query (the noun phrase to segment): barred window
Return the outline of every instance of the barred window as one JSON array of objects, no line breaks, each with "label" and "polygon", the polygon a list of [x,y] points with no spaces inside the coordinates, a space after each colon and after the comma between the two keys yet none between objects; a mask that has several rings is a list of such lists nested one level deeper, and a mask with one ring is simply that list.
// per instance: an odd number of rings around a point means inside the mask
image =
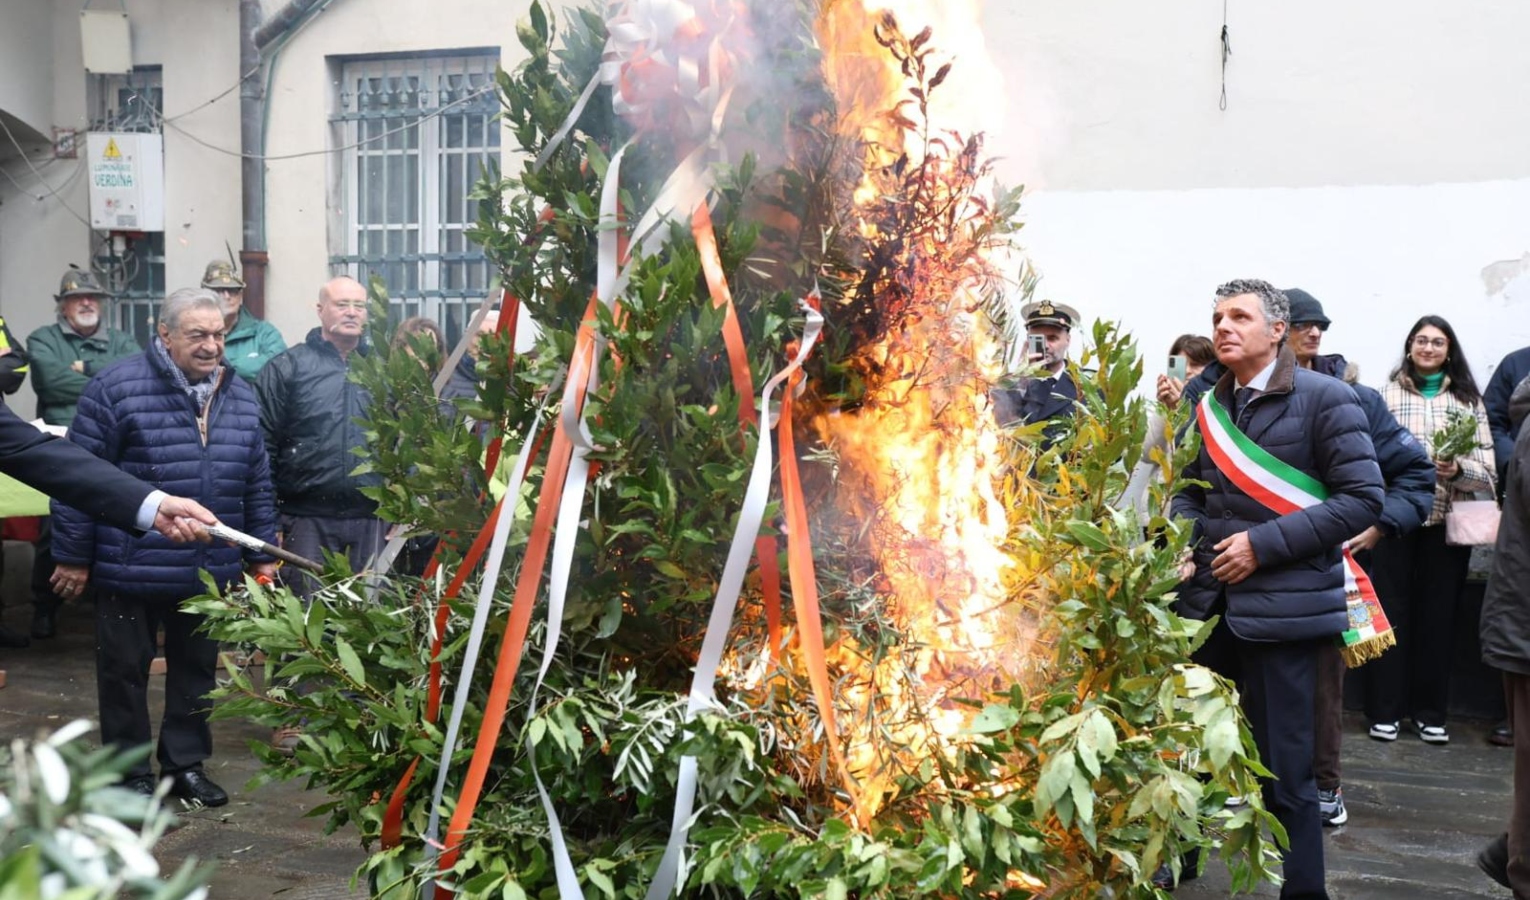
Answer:
[{"label": "barred window", "polygon": [[[130,334],[144,347],[154,333],[157,311],[166,293],[165,248],[163,231],[128,235],[120,245],[114,245],[105,233],[94,233],[91,263],[106,287],[117,296],[109,322],[114,327]],[[159,112],[163,107],[162,69],[158,66],[135,67],[131,73],[94,76],[89,82],[92,131],[157,133],[162,131]]]},{"label": "barred window", "polygon": [[464,234],[478,218],[478,202],[468,196],[487,168],[499,162],[501,125],[494,118],[499,109],[493,81],[500,52],[495,47],[440,54],[340,59],[333,122],[336,141],[347,149],[337,170],[340,239],[330,261],[334,274],[348,274],[365,284],[375,273],[386,284],[395,316],[427,316],[439,322],[450,341],[459,338],[467,317],[490,287],[491,267],[482,250]]}]

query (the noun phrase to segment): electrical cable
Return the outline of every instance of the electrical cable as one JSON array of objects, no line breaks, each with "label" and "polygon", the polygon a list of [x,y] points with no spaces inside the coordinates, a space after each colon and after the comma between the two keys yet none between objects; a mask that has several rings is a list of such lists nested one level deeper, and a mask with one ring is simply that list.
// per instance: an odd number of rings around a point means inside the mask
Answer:
[{"label": "electrical cable", "polygon": [[231,86],[200,104],[182,112],[167,117],[157,111],[155,112],[163,123],[170,123],[187,116],[215,103],[241,87],[248,80],[260,72],[261,64],[257,64],[242,76]]},{"label": "electrical cable", "polygon": [[496,90],[496,85],[491,84],[419,116],[407,124],[380,133],[374,136],[353,143],[331,148],[283,154],[267,155],[240,152],[217,146],[191,133],[173,122],[158,115],[158,111],[149,105],[150,110],[156,113],[160,121],[192,141],[208,149],[232,157],[265,161],[283,160],[331,154],[358,148],[418,126],[454,108]]},{"label": "electrical cable", "polygon": [[40,181],[50,194],[65,210],[82,223],[89,229],[93,229],[91,222],[79,214],[63,200],[56,189],[45,180],[41,173],[32,162],[6,123],[4,116],[0,116],[0,129],[3,129],[8,139],[36,178]]}]

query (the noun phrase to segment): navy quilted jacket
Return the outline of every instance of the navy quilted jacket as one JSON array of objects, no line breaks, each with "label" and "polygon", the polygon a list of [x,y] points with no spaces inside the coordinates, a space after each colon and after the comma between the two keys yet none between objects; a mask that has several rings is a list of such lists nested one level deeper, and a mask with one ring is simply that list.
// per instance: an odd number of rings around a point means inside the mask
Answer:
[{"label": "navy quilted jacket", "polygon": [[[169,494],[193,498],[213,512],[223,523],[275,544],[276,524],[269,464],[259,422],[259,406],[253,390],[224,363],[220,382],[205,413],[205,443],[193,399],[175,384],[168,360],[154,352],[138,354],[108,366],[87,384],[68,435],[71,441]],[[138,535],[94,520],[54,500],[53,556],[58,563],[92,566],[92,580],[101,590],[177,601],[204,592],[199,573],[206,568],[221,585],[239,578],[245,559],[252,563],[272,560],[220,542],[175,545],[157,532]]]},{"label": "navy quilted jacket", "polygon": [[[1330,497],[1323,503],[1281,517],[1241,490],[1217,469],[1204,446],[1183,475],[1210,483],[1210,489],[1191,485],[1173,498],[1173,515],[1193,519],[1195,575],[1179,587],[1178,611],[1189,618],[1206,619],[1215,611],[1219,594],[1226,593],[1226,618],[1232,633],[1247,640],[1301,640],[1333,636],[1348,627],[1340,554],[1340,544],[1377,522],[1383,505],[1383,484],[1366,417],[1353,390],[1339,380],[1297,367],[1289,349],[1283,349],[1265,392],[1249,402],[1237,422],[1248,438],[1281,460],[1325,484]],[[1259,563],[1252,575],[1235,585],[1222,585],[1209,570],[1218,541],[1245,531]],[[1215,383],[1214,392],[1225,408],[1232,409],[1234,378],[1229,370]]]}]

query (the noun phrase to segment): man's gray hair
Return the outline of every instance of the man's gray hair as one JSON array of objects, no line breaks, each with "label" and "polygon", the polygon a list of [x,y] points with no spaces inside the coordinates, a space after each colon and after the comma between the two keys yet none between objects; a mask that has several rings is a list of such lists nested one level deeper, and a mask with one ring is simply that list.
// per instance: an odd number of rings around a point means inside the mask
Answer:
[{"label": "man's gray hair", "polygon": [[1270,327],[1277,321],[1286,322],[1289,326],[1290,302],[1286,295],[1266,281],[1258,279],[1236,279],[1223,284],[1216,289],[1215,305],[1225,299],[1245,294],[1252,294],[1260,299],[1263,314]]},{"label": "man's gray hair", "polygon": [[182,288],[168,295],[162,303],[159,312],[158,321],[171,331],[178,329],[181,318],[189,310],[205,308],[218,312],[222,317],[222,305],[218,299],[210,290],[203,288]]}]

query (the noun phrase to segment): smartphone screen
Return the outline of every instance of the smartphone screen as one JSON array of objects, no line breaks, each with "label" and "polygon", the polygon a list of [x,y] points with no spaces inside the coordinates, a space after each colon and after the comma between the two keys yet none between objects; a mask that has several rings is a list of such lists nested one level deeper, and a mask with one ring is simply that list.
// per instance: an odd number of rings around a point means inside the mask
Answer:
[{"label": "smartphone screen", "polygon": [[1183,355],[1176,354],[1168,357],[1168,362],[1166,374],[1171,378],[1176,379],[1181,381],[1185,380],[1187,373],[1187,358]]},{"label": "smartphone screen", "polygon": [[1027,336],[1027,350],[1030,355],[1035,356],[1044,356],[1046,352],[1046,344],[1045,337],[1038,334],[1032,334]]}]

